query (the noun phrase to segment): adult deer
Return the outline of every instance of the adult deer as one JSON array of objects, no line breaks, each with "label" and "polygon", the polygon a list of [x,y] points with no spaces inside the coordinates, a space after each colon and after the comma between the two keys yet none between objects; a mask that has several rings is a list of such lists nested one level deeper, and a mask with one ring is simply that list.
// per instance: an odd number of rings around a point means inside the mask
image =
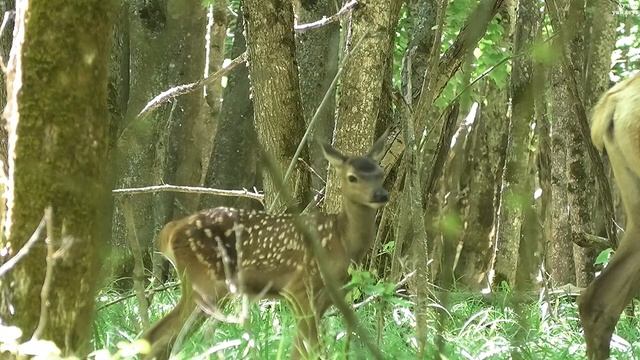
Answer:
[{"label": "adult deer", "polygon": [[592,141],[599,150],[604,149],[610,161],[623,203],[626,215],[626,230],[617,250],[603,271],[580,296],[578,304],[587,346],[587,355],[589,359],[605,359],[609,357],[610,349],[610,341],[616,324],[623,309],[640,290],[640,231],[638,221],[640,214],[640,74],[613,86],[600,100],[594,109],[591,131]]},{"label": "adult deer", "polygon": [[[331,303],[317,264],[291,214],[276,215],[223,207],[201,211],[188,217],[168,223],[159,234],[158,245],[163,254],[172,262],[181,278],[183,294],[178,305],[142,336],[153,346],[151,356],[166,358],[174,340],[190,314],[197,308],[209,314],[215,314],[229,294],[245,294],[251,297],[263,296],[286,299],[291,306],[297,320],[297,331],[292,357],[313,356],[319,351],[317,323]],[[327,144],[322,144],[324,156],[337,170],[342,183],[342,211],[337,214],[318,213],[302,217],[303,223],[317,231],[321,245],[331,258],[331,275],[343,285],[348,277],[347,270],[351,262],[360,260],[375,238],[375,214],[388,200],[388,193],[383,187],[383,170],[378,163],[383,153],[384,135],[365,156],[348,157]]]}]

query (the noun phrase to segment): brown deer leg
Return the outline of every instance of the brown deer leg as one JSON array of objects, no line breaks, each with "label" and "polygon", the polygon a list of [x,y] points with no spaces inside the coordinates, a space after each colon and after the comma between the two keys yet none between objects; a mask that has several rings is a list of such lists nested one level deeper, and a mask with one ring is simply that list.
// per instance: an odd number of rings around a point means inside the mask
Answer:
[{"label": "brown deer leg", "polygon": [[640,241],[637,227],[631,227],[626,230],[624,238],[609,264],[604,270],[579,297],[578,302],[580,316],[584,330],[587,347],[587,357],[591,360],[608,359],[610,351],[610,341],[618,319],[625,307],[640,290]]},{"label": "brown deer leg", "polygon": [[[202,313],[198,310],[193,298],[194,294],[189,285],[185,286],[183,282],[181,299],[177,305],[167,314],[142,335],[142,339],[147,340],[151,346],[151,352],[144,358],[149,359],[168,359],[175,340],[187,320],[194,311],[198,311],[200,315],[195,323],[198,327],[204,318]],[[193,330],[197,329],[196,326]]]},{"label": "brown deer leg", "polygon": [[[189,280],[183,278],[181,287],[182,291],[180,302],[169,313],[143,334],[142,338],[148,341],[151,345],[151,352],[146,357],[146,359],[168,359],[175,342],[183,327],[188,326],[189,328],[185,329],[187,337],[201,327],[207,316],[201,309],[209,311],[217,311],[218,306],[224,306],[226,295],[228,291],[224,282],[216,282],[212,280],[206,282],[207,286],[199,288],[199,291],[194,290]],[[187,322],[193,313],[194,315],[193,321]],[[208,295],[205,298],[201,295],[201,291]]]}]

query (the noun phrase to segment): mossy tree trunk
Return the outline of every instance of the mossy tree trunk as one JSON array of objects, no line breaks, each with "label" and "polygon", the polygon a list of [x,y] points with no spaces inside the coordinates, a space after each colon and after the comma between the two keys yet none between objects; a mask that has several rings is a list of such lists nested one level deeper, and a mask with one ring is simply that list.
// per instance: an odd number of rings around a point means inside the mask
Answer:
[{"label": "mossy tree trunk", "polygon": [[[46,261],[47,246],[34,246],[29,253],[0,283],[2,294],[0,308],[3,323],[19,326],[25,338],[30,338],[38,325],[38,338],[53,340],[66,354],[86,352],[90,334],[96,284],[109,230],[111,210],[109,151],[109,118],[107,108],[107,66],[111,32],[112,2],[96,0],[70,2],[63,0],[19,1],[16,19],[17,36],[14,40],[8,74],[8,105],[5,112],[9,127],[9,181],[7,195],[9,200],[6,227],[2,248],[12,257],[32,235],[47,206],[52,207],[51,236],[47,242],[54,252]],[[47,261],[51,262],[47,283],[51,290],[42,292],[46,303],[40,304]]]}]

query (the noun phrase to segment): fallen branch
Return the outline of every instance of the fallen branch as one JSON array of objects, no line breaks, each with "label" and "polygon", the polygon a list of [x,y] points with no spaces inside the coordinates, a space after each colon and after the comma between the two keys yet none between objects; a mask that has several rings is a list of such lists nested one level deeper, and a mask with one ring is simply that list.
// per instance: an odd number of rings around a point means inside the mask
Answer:
[{"label": "fallen branch", "polygon": [[138,117],[142,117],[165,103],[179,96],[187,94],[211,84],[227,74],[236,67],[246,61],[246,52],[233,59],[226,67],[224,67],[206,78],[192,83],[177,86],[169,89],[161,93],[148,102],[138,115]]},{"label": "fallen branch", "polygon": [[125,195],[160,192],[169,192],[192,193],[214,195],[232,197],[243,197],[252,199],[263,203],[264,195],[256,192],[252,192],[245,189],[241,190],[228,190],[200,187],[182,186],[164,184],[162,185],[158,185],[135,188],[125,188],[112,190],[112,193],[116,195]]}]

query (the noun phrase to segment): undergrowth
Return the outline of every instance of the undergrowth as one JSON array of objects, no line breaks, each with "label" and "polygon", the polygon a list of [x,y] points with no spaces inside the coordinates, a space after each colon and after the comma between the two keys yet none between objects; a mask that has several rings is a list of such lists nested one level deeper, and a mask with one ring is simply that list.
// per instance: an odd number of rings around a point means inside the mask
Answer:
[{"label": "undergrowth", "polygon": [[[513,358],[532,359],[585,359],[585,347],[573,297],[561,297],[548,302],[536,301],[515,305],[508,295],[487,299],[453,292],[448,307],[433,301],[427,315],[427,344],[424,357],[428,359],[509,359]],[[249,320],[244,326],[208,320],[196,333],[187,338],[175,353],[175,359],[241,358],[260,359],[288,359],[295,331],[295,322],[287,306],[277,301],[263,301],[251,307]],[[415,359],[417,351],[416,320],[412,304],[407,301],[373,301],[356,309],[357,316],[373,337],[386,358]],[[101,308],[95,322],[93,344],[96,349],[107,349],[114,352],[139,336],[138,306],[135,297]],[[320,323],[325,359],[366,359],[372,357],[358,340],[347,333],[341,315],[332,307]],[[624,313],[614,335],[612,359],[637,359],[640,355],[639,330],[634,317]],[[171,290],[157,293],[150,308],[150,318],[154,321],[171,309],[179,299],[179,290]],[[122,295],[104,293],[100,297],[101,303],[107,303]],[[240,311],[240,303],[231,305],[224,310],[232,314]]]}]

